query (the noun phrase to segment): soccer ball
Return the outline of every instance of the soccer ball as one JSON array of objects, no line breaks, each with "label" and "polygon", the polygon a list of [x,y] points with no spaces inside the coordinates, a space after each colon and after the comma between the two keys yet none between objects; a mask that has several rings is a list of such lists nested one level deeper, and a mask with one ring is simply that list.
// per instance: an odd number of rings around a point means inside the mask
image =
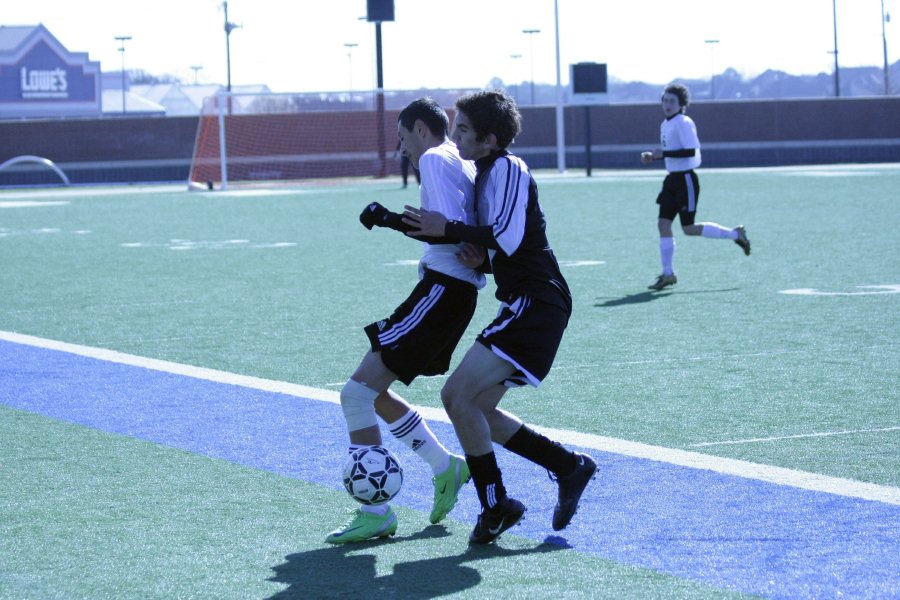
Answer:
[{"label": "soccer ball", "polygon": [[343,468],[343,482],[346,489],[353,498],[362,504],[373,505],[385,503],[395,497],[400,490],[403,482],[403,471],[398,459],[386,447],[377,445],[364,447],[353,452],[348,456]]}]

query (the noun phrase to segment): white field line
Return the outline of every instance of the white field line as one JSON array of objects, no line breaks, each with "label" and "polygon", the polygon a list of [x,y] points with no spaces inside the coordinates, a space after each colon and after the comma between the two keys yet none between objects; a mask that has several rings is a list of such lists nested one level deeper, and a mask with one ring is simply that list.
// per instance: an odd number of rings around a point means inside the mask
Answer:
[{"label": "white field line", "polygon": [[900,426],[891,427],[851,430],[846,430],[826,432],[821,432],[761,438],[751,438],[747,439],[697,443],[688,445],[690,447],[707,447],[725,445],[735,445],[777,441],[799,439],[861,434],[889,432],[900,430]]},{"label": "white field line", "polygon": [[[730,475],[808,490],[896,505],[900,505],[900,487],[875,484],[738,460],[712,456],[694,452],[656,446],[586,433],[535,426],[536,430],[565,443],[617,454]],[[338,404],[340,393],[291,383],[271,380],[132,355],[105,349],[78,345],[10,332],[0,331],[0,339],[19,344],[59,351],[120,364],[155,370],[199,379]],[[444,410],[429,407],[416,407],[426,419],[450,423]]]}]

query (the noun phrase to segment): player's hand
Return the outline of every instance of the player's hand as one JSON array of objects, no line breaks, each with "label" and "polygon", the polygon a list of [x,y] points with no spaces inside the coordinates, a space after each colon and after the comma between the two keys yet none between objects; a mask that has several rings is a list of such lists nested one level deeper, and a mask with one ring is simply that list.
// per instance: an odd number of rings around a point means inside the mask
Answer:
[{"label": "player's hand", "polygon": [[461,263],[465,266],[472,269],[476,269],[483,263],[486,256],[486,250],[481,246],[471,244],[467,242],[463,242],[458,247],[456,256]]},{"label": "player's hand", "polygon": [[640,159],[642,164],[647,165],[653,162],[653,153],[649,151],[641,153]]},{"label": "player's hand", "polygon": [[359,219],[363,226],[370,230],[376,225],[380,225],[384,222],[385,218],[389,212],[384,206],[377,202],[371,202],[360,214]]},{"label": "player's hand", "polygon": [[415,229],[405,234],[412,237],[432,237],[439,238],[445,236],[445,227],[448,219],[440,212],[432,211],[406,205],[401,221]]}]

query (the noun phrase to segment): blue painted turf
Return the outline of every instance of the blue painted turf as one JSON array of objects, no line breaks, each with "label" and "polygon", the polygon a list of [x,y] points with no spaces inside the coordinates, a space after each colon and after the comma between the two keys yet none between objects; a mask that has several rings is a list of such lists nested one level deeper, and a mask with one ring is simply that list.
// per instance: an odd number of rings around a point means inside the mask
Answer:
[{"label": "blue painted turf", "polygon": [[[543,471],[501,450],[498,455],[509,491],[526,503],[530,510],[514,534],[571,547],[577,551],[729,589],[776,598],[867,597],[898,597],[900,590],[900,510],[897,506],[814,492],[641,459],[590,451],[600,462],[599,476],[589,489],[571,526],[557,537],[549,525],[556,490]],[[0,402],[8,406],[118,434],[130,436],[337,489],[341,487],[338,475],[347,439],[341,412],[337,405],[112,363],[60,352],[0,341]],[[431,507],[430,474],[406,448],[387,442],[404,463],[407,482],[395,502],[427,513]],[[473,524],[478,506],[470,485],[451,518]],[[431,423],[438,437],[457,450],[451,426],[441,423]]]}]

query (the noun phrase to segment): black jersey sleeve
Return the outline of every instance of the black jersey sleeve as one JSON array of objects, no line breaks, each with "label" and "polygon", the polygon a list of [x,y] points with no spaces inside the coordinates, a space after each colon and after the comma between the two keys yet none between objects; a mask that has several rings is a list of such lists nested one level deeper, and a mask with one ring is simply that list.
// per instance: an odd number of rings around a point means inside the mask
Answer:
[{"label": "black jersey sleeve", "polygon": [[458,221],[448,221],[445,227],[445,236],[481,246],[489,249],[502,250],[494,235],[493,226],[474,226],[466,225]]}]

